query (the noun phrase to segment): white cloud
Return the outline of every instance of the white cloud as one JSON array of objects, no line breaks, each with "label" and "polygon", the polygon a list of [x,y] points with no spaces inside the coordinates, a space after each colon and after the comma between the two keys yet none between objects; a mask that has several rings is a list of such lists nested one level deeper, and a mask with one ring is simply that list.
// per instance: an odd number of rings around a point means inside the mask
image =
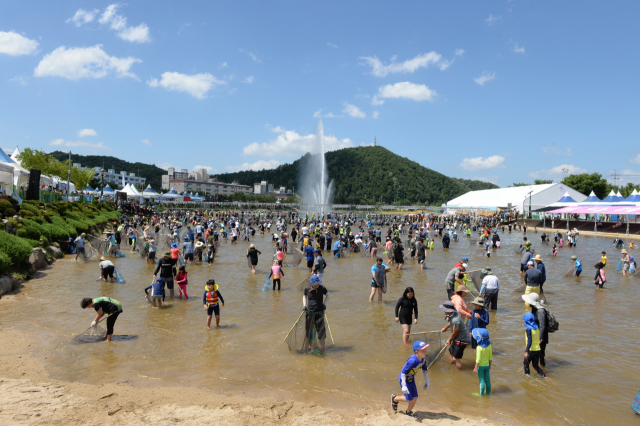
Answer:
[{"label": "white cloud", "polygon": [[134,74],[129,71],[133,64],[142,61],[134,57],[119,58],[109,55],[103,51],[101,45],[84,48],[67,48],[63,46],[44,56],[34,71],[34,76],[38,77],[49,76],[57,76],[66,78],[72,80],[77,80],[83,78],[100,78],[104,77],[112,72],[116,73],[119,77],[130,77],[137,78]]},{"label": "white cloud", "polygon": [[357,118],[365,118],[367,114],[362,111],[356,106],[346,102],[344,103],[345,107],[342,112],[345,113],[352,117]]},{"label": "white cloud", "polygon": [[338,46],[329,42],[328,41],[327,46],[334,48],[338,48]]},{"label": "white cloud", "polygon": [[77,132],[78,137],[96,136],[97,136],[97,132],[95,130],[91,129],[82,129]]},{"label": "white cloud", "polygon": [[223,68],[228,67],[228,63],[227,62],[223,62],[220,66],[219,68]]},{"label": "white cloud", "polygon": [[520,53],[524,54],[525,52],[525,48],[520,46],[520,48],[518,44],[519,43],[515,43],[515,46],[511,49],[516,53]]},{"label": "white cloud", "polygon": [[640,164],[640,155],[639,153],[636,157],[629,159],[629,162],[633,163]]},{"label": "white cloud", "polygon": [[384,77],[389,74],[398,73],[412,73],[421,68],[426,68],[430,66],[437,66],[442,70],[446,69],[452,62],[442,60],[442,55],[434,51],[419,55],[412,59],[407,60],[403,62],[395,62],[397,58],[396,56],[392,57],[390,63],[386,65],[375,56],[371,57],[359,57],[367,65],[372,66],[371,74],[380,77]]},{"label": "white cloud", "polygon": [[26,77],[22,76],[17,76],[10,79],[9,80],[9,81],[18,83],[23,86],[28,84],[27,79]]},{"label": "white cloud", "polygon": [[13,31],[9,32],[0,31],[0,53],[7,54],[11,56],[15,56],[26,55],[34,53],[39,43],[34,40],[29,39]]},{"label": "white cloud", "polygon": [[142,139],[142,143],[149,146],[152,146],[152,144],[148,139],[144,139],[143,141]]},{"label": "white cloud", "polygon": [[244,49],[240,48],[239,51],[243,53],[246,53],[253,61],[257,63],[261,63],[263,61],[259,58],[253,53],[249,51],[245,51]]},{"label": "white cloud", "polygon": [[468,171],[483,170],[498,168],[505,168],[504,162],[506,160],[503,156],[496,155],[489,157],[485,158],[481,157],[471,158],[464,158],[460,164],[461,168]]},{"label": "white cloud", "polygon": [[380,100],[377,96],[373,96],[371,103],[372,105],[377,106],[382,105],[384,104],[384,100]]},{"label": "white cloud", "polygon": [[180,91],[186,92],[199,99],[204,99],[207,93],[215,85],[223,85],[227,82],[218,79],[209,73],[202,73],[191,75],[184,74],[176,72],[166,72],[161,75],[161,80],[153,79],[146,82],[150,87],[162,87],[167,90]]},{"label": "white cloud", "polygon": [[557,155],[562,155],[569,156],[573,155],[573,152],[571,148],[567,146],[561,148],[557,147],[554,145],[550,145],[546,146],[542,146],[540,147],[543,151],[546,154],[551,153]]},{"label": "white cloud", "polygon": [[172,167],[175,167],[172,164],[172,163],[165,162],[165,163],[156,164],[158,165],[156,166],[162,169],[167,170]]},{"label": "white cloud", "polygon": [[[246,155],[254,155],[264,157],[278,157],[285,156],[296,157],[309,152],[316,153],[318,146],[317,139],[315,134],[301,135],[294,131],[285,130],[279,126],[275,128],[271,128],[271,131],[279,134],[277,138],[265,143],[259,143],[255,142],[245,147],[242,152]],[[324,135],[324,142],[325,152],[332,151],[344,148],[353,147],[353,143],[349,138],[339,139],[332,135]]]},{"label": "white cloud", "polygon": [[244,163],[239,166],[226,166],[226,170],[233,172],[243,171],[248,170],[252,170],[257,171],[265,169],[273,169],[280,165],[280,162],[277,160],[271,160],[267,161],[263,160],[259,160],[254,163]]},{"label": "white cloud", "polygon": [[[118,37],[126,41],[139,43],[148,42],[152,40],[149,35],[149,28],[144,22],[137,26],[127,26],[127,18],[117,13],[121,5],[119,4],[111,4],[105,8],[103,13],[99,17],[98,22],[104,25],[108,25],[110,29],[115,31]],[[72,18],[65,22],[72,22],[78,27],[84,24],[94,21],[95,17],[99,14],[99,10],[87,11],[79,9]]]},{"label": "white cloud", "polygon": [[456,49],[455,52],[455,56],[462,56],[465,52],[465,50],[463,49]]},{"label": "white cloud", "polygon": [[375,120],[376,119],[378,118],[380,113],[377,111],[373,111],[372,116]]},{"label": "white cloud", "polygon": [[49,145],[63,147],[85,147],[98,149],[111,150],[112,148],[105,146],[102,141],[97,143],[82,141],[69,141],[61,138],[50,141]]},{"label": "white cloud", "polygon": [[[390,84],[380,87],[378,94],[374,97],[374,101],[376,101],[380,98],[394,98],[411,99],[417,101],[433,101],[437,95],[436,91],[430,89],[424,85],[407,82],[398,82],[400,83]],[[377,103],[372,102],[373,106]]]},{"label": "white cloud", "polygon": [[489,71],[484,71],[479,77],[474,79],[474,81],[478,84],[482,86],[487,82],[495,79],[495,72],[493,73],[487,72]]},{"label": "white cloud", "polygon": [[[314,118],[341,118],[344,116],[342,115],[336,115],[332,113],[322,114],[322,109],[320,109],[315,112],[314,113]],[[280,129],[280,127],[277,128]]]},{"label": "white cloud", "polygon": [[244,83],[251,84],[255,81],[255,77],[253,76],[247,76],[243,81]]},{"label": "white cloud", "polygon": [[542,178],[563,177],[563,169],[566,169],[565,175],[574,174],[579,174],[586,173],[587,170],[572,165],[566,164],[561,165],[551,169],[538,171],[529,173],[529,177],[538,179]]},{"label": "white cloud", "polygon": [[489,26],[493,25],[493,24],[502,18],[502,16],[501,15],[497,16],[490,15],[489,17],[485,19]]},{"label": "white cloud", "polygon": [[78,28],[82,25],[93,21],[99,12],[99,10],[95,9],[92,11],[86,11],[83,9],[78,9],[72,18],[68,19],[65,23],[73,22]]}]

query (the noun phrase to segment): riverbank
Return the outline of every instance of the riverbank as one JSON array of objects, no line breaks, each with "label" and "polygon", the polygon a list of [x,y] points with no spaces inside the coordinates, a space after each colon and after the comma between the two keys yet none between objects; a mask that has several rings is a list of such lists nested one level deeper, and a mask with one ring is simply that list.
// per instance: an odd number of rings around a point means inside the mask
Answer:
[{"label": "riverbank", "polygon": [[[270,397],[265,391],[264,397],[250,398],[240,394],[226,394],[212,389],[158,385],[139,387],[126,379],[113,383],[107,373],[101,383],[87,384],[54,380],[48,377],[47,368],[36,354],[40,349],[37,342],[21,331],[9,329],[0,332],[0,399],[3,403],[0,409],[0,425],[110,425],[129,426],[150,424],[171,425],[178,423],[189,425],[217,424],[258,426],[269,425],[352,425],[374,426],[415,424],[414,420],[399,414],[393,414],[388,406],[381,401],[372,401],[358,410],[326,407],[315,404]],[[456,425],[495,425],[487,420],[466,418],[431,404],[424,397],[416,408],[421,424]],[[19,295],[11,295],[2,299],[2,303],[21,303]]]}]

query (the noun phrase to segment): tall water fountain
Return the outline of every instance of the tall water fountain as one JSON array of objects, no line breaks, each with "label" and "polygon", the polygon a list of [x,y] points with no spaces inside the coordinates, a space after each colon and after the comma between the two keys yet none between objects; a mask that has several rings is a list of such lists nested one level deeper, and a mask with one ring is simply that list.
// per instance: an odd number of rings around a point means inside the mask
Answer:
[{"label": "tall water fountain", "polygon": [[321,119],[317,126],[314,141],[314,146],[312,152],[305,159],[301,165],[300,174],[300,190],[303,203],[308,205],[307,210],[311,212],[315,212],[320,215],[328,213],[331,208],[331,204],[333,200],[333,191],[334,183],[332,179],[329,183],[328,169],[326,165],[325,154],[323,124]]}]

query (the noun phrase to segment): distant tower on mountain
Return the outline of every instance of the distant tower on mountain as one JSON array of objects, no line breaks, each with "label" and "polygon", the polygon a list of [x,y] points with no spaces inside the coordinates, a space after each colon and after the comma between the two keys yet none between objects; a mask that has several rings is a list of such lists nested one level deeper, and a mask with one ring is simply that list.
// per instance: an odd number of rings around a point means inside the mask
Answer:
[{"label": "distant tower on mountain", "polygon": [[377,146],[377,137],[375,133],[374,134],[374,139],[373,146]]}]

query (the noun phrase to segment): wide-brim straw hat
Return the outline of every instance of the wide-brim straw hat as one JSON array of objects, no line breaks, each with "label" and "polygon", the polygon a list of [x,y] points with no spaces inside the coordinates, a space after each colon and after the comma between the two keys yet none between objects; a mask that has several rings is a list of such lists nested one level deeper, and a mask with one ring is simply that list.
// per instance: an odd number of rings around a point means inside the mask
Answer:
[{"label": "wide-brim straw hat", "polygon": [[543,261],[543,259],[542,259],[540,254],[538,254],[534,256],[533,260],[539,261]]},{"label": "wide-brim straw hat", "polygon": [[482,297],[478,296],[470,303],[472,304],[482,306],[484,306],[484,299]]},{"label": "wide-brim straw hat", "polygon": [[467,287],[463,285],[459,285],[456,290],[456,293],[463,291],[464,292],[468,292],[470,291],[466,288]]},{"label": "wide-brim straw hat", "polygon": [[524,302],[534,306],[539,309],[544,307],[544,306],[539,299],[539,295],[536,293],[531,293],[521,296]]},{"label": "wide-brim straw hat", "polygon": [[622,249],[621,252],[621,254],[627,254],[627,253],[626,249]]},{"label": "wide-brim straw hat", "polygon": [[104,256],[102,256],[98,259],[101,261],[105,261],[106,260]]}]

